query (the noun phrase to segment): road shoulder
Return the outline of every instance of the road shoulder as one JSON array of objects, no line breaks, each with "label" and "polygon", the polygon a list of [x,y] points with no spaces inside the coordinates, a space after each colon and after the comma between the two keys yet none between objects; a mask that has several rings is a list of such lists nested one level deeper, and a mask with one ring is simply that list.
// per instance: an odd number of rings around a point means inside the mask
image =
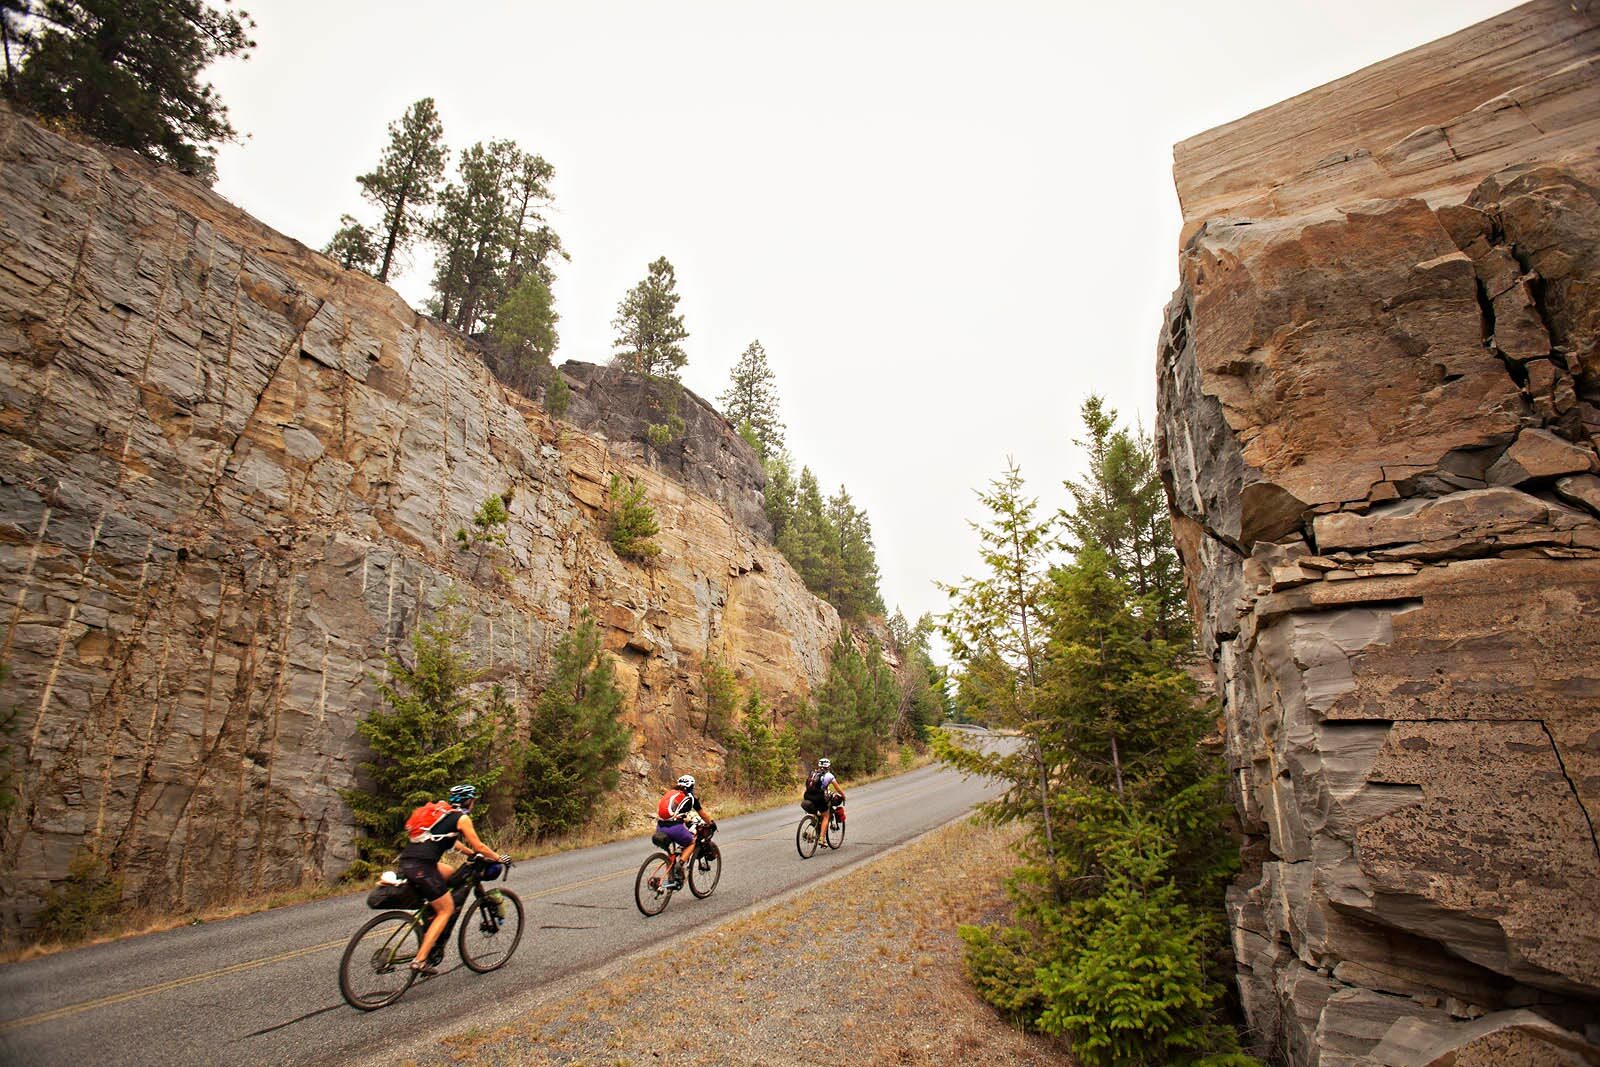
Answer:
[{"label": "road shoulder", "polygon": [[618,1067],[659,1063],[774,1065],[816,1061],[834,1064],[1060,1064],[1070,1061],[1061,1045],[1013,1030],[973,993],[962,972],[958,925],[995,915],[1002,908],[1001,879],[1011,865],[1012,833],[959,821],[919,838],[884,856],[646,955],[628,957],[588,980],[553,987],[533,1008],[454,1028],[447,1035],[384,1054],[390,1064],[397,1052],[419,1065],[463,1063],[501,1067],[600,1064]]}]

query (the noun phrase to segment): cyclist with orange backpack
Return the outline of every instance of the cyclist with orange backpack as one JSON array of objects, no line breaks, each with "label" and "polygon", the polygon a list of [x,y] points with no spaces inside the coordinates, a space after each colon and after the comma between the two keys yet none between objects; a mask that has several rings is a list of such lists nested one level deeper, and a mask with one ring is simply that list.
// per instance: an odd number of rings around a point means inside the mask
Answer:
[{"label": "cyclist with orange backpack", "polygon": [[676,865],[669,870],[667,884],[663,887],[675,890],[682,888],[682,880],[677,871],[686,870],[697,841],[694,825],[701,822],[706,824],[708,833],[716,830],[716,824],[703,807],[695,791],[696,783],[693,776],[685,774],[677,780],[675,788],[667,792],[658,803],[657,832],[683,848]]},{"label": "cyclist with orange backpack", "polygon": [[493,851],[478,838],[469,815],[479,795],[477,788],[470,784],[458,784],[450,789],[448,802],[430,802],[414,810],[406,823],[408,843],[401,851],[396,869],[431,905],[435,913],[411,966],[423,977],[437,974],[430,956],[436,943],[450,922],[456,904],[448,886],[449,871],[439,863],[444,853],[453,849],[471,856],[480,855],[502,864],[507,858]]}]

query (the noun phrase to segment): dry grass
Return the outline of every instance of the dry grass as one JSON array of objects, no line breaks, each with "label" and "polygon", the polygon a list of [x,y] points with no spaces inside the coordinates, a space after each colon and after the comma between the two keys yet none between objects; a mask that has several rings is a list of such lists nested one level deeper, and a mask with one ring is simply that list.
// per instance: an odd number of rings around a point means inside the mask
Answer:
[{"label": "dry grass", "polygon": [[1073,1062],[1063,1045],[1014,1030],[974,994],[962,971],[962,946],[955,927],[991,915],[1002,905],[1000,881],[1011,865],[1012,833],[959,822],[852,873],[782,903],[700,935],[669,958],[643,958],[627,974],[558,997],[492,1033],[472,1028],[444,1038],[423,1064],[463,1063],[485,1067],[674,1064],[715,1065],[787,1065],[804,1062],[921,1067],[959,1063],[1063,1065]]},{"label": "dry grass", "polygon": [[[264,896],[243,894],[196,908],[162,911],[135,908],[112,917],[105,928],[86,938],[44,941],[0,948],[0,965],[51,955],[61,951],[257,913],[280,907],[315,901],[369,887],[372,880],[364,879],[347,882],[329,882],[318,879]],[[633,838],[654,825],[654,812],[613,803],[582,828],[569,834],[533,839],[496,836],[492,829],[485,829],[486,838],[520,861]],[[728,795],[710,805],[719,819],[794,804],[798,786],[755,797]],[[934,761],[932,755],[924,752],[908,763],[892,760],[881,773],[851,780],[851,787],[913,771]]]}]

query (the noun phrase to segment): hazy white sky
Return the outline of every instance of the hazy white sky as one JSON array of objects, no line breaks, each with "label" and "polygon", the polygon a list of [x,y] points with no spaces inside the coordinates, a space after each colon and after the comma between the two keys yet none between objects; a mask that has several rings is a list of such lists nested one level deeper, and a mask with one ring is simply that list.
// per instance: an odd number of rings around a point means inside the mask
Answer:
[{"label": "hazy white sky", "polygon": [[[1014,456],[1047,509],[1063,502],[1062,478],[1079,473],[1077,405],[1095,390],[1130,418],[1152,419],[1154,355],[1162,308],[1175,285],[1179,213],[1170,175],[1172,143],[1508,9],[1509,0],[1247,0],[1197,3],[937,2],[703,2],[440,3],[244,0],[258,24],[255,56],[210,72],[246,141],[220,153],[218,191],[274,227],[319,248],[346,211],[373,220],[353,178],[376,162],[390,122],[418,97],[435,97],[453,153],[480,139],[510,138],[556,167],[554,224],[572,255],[555,284],[564,359],[607,360],[616,304],[659,254],[675,264],[688,329],[686,385],[714,400],[743,347],[759,337],[775,369],[791,451],[831,489],[843,481],[872,518],[886,601],[911,617],[946,606],[932,582],[955,580],[977,567],[974,493]],[[424,251],[395,287],[420,307],[431,271]]]}]

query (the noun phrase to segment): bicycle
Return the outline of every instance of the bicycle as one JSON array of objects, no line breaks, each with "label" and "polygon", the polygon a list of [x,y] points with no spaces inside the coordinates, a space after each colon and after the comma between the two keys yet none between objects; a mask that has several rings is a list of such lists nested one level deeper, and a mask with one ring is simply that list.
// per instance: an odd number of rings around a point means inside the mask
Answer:
[{"label": "bicycle", "polygon": [[[676,890],[671,884],[670,875],[677,867],[684,848],[658,830],[652,837],[652,843],[666,851],[651,854],[641,866],[636,877],[634,891],[636,905],[643,916],[652,917],[664,911]],[[720,848],[710,840],[715,828],[703,822],[696,826],[696,847],[690,860],[687,881],[688,888],[697,899],[704,899],[710,896],[719,882],[722,867]]]},{"label": "bicycle", "polygon": [[[397,1001],[417,979],[419,973],[411,966],[434,913],[428,902],[422,902],[413,910],[387,910],[369,920],[353,935],[340,961],[339,982],[344,999],[353,1007],[369,1012]],[[452,873],[447,883],[455,900],[455,911],[430,956],[431,964],[441,961],[453,927],[460,921],[456,939],[463,963],[475,973],[487,973],[505,966],[521,941],[525,912],[520,898],[507,888],[484,889],[485,875],[491,864],[476,856]],[[407,900],[404,890],[410,890],[409,900],[418,899],[414,888],[408,886],[381,886],[368,897],[369,906],[377,908]],[[512,865],[507,861],[498,877],[508,877]],[[475,898],[463,911],[468,896]]]},{"label": "bicycle", "polygon": [[[819,815],[807,813],[798,824],[796,835],[796,847],[801,858],[809,858],[815,854],[821,837],[821,820]],[[845,836],[845,821],[843,813],[843,799],[834,794],[829,799],[831,813],[825,840],[820,842],[830,848],[836,850],[841,847]]]}]

